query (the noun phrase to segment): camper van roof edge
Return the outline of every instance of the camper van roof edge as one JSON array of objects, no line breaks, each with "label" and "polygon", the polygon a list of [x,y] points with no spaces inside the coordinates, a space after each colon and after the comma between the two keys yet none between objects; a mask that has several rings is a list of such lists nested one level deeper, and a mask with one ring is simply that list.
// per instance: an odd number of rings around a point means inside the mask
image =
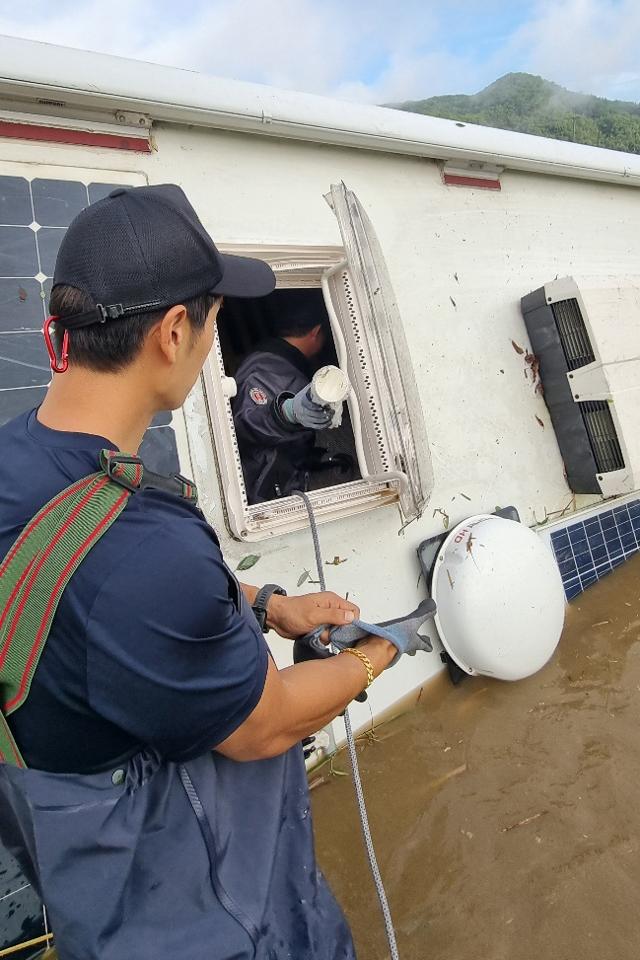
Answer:
[{"label": "camper van roof edge", "polygon": [[378,107],[278,89],[254,83],[224,79],[187,70],[0,35],[0,97],[48,97],[75,106],[92,107],[111,112],[124,109],[150,114],[153,120],[195,124],[245,132],[443,160],[492,165],[547,174],[640,186],[640,156],[616,151]]}]

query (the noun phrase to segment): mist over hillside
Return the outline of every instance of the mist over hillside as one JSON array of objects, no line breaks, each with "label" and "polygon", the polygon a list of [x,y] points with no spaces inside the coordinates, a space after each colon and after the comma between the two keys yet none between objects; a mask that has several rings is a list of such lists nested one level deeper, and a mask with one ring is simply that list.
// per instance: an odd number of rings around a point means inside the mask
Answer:
[{"label": "mist over hillside", "polygon": [[640,104],[626,101],[612,100],[570,91],[555,83],[527,73],[509,73],[474,95],[451,95],[387,105],[396,109],[597,146],[634,153],[640,153]]}]

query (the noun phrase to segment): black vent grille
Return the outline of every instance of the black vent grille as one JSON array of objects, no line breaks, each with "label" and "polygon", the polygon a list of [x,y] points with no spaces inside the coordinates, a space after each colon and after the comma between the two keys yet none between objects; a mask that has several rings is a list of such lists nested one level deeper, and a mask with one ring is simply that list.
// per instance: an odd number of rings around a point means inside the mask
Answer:
[{"label": "black vent grille", "polygon": [[599,400],[597,401],[580,401],[578,405],[580,409],[594,457],[598,473],[603,473],[622,469],[625,465],[623,456],[608,402]]},{"label": "black vent grille", "polygon": [[588,335],[586,326],[576,299],[573,298],[552,303],[551,308],[569,370],[574,370],[595,361],[595,356]]}]

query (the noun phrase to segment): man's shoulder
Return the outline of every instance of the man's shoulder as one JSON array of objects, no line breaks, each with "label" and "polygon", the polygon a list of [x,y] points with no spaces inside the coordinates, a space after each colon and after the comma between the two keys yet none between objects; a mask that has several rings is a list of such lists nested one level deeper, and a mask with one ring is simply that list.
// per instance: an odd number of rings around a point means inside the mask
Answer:
[{"label": "man's shoulder", "polygon": [[219,553],[219,541],[214,531],[199,508],[192,502],[180,496],[151,488],[132,495],[122,515],[123,520],[120,524],[120,530],[127,538],[141,546],[146,543],[147,551],[157,551],[159,545],[163,547],[160,553],[165,553],[169,546],[174,550],[179,550],[182,555],[204,550]]},{"label": "man's shoulder", "polygon": [[268,372],[269,374],[281,372],[288,373],[297,370],[290,359],[277,353],[265,349],[256,351],[245,358],[238,369],[235,376],[236,381],[240,383],[256,372]]},{"label": "man's shoulder", "polygon": [[17,439],[25,437],[27,430],[27,425],[30,411],[26,411],[0,425],[0,446],[5,449],[6,444]]}]

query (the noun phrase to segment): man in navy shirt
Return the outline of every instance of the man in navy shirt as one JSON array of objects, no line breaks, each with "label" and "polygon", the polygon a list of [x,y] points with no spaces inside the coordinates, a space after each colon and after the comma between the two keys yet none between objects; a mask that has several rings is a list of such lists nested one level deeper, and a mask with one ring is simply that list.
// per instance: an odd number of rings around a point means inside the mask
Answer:
[{"label": "man in navy shirt", "polygon": [[[26,866],[49,908],[60,960],[176,960],[351,960],[354,956],[349,929],[315,865],[304,770],[299,741],[332,720],[366,685],[370,668],[378,676],[398,653],[392,642],[372,635],[357,645],[362,657],[345,655],[277,670],[252,610],[258,589],[239,584],[224,562],[215,533],[194,504],[161,490],[147,489],[132,496],[122,514],[89,553],[65,589],[25,704],[7,719],[29,770],[16,770],[0,763],[1,833]],[[261,262],[220,255],[180,188],[172,186],[120,189],[83,211],[70,226],[59,252],[51,299],[60,367],[41,406],[0,428],[0,561],[28,522],[53,495],[96,470],[99,451],[104,448],[135,454],[155,413],[181,406],[214,342],[216,317],[224,294],[259,297],[274,289],[272,272]],[[292,639],[322,624],[344,625],[358,615],[357,607],[332,593],[291,598],[273,593],[266,606],[266,626]]]}]

